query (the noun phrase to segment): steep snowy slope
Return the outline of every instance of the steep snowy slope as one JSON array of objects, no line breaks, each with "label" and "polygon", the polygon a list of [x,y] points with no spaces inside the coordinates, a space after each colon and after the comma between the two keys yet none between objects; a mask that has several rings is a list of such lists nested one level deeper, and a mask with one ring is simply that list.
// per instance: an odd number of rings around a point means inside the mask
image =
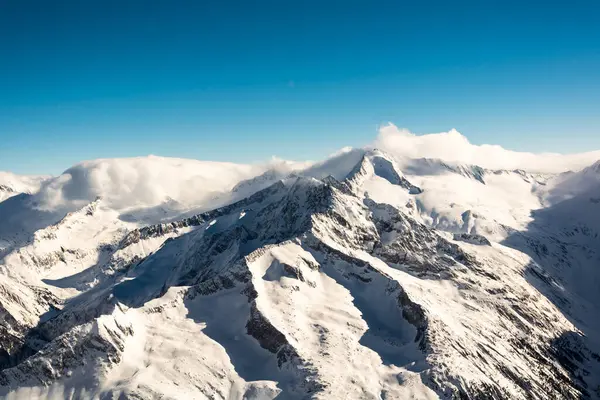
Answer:
[{"label": "steep snowy slope", "polygon": [[[550,181],[545,194],[545,201],[546,205],[553,205],[565,200],[573,198],[595,189],[600,185],[600,160],[595,163],[579,171],[569,171],[558,175]],[[588,211],[584,208],[583,212]]]},{"label": "steep snowy slope", "polygon": [[[530,283],[537,288],[556,304],[564,315],[571,320],[583,336],[578,336],[567,338],[579,346],[587,346],[596,349],[600,348],[600,324],[598,318],[600,314],[600,237],[600,175],[597,163],[578,172],[559,175],[549,183],[545,196],[548,207],[537,211],[533,215],[533,219],[524,231],[515,232],[506,239],[506,244],[530,254],[533,259],[526,275]],[[599,383],[597,378],[600,373],[597,354],[588,355],[575,352],[569,360],[573,368],[580,367],[585,375],[596,375],[592,388]]]},{"label": "steep snowy slope", "polygon": [[[51,224],[30,227],[26,240],[16,241],[2,255],[6,292],[1,298],[5,318],[0,325],[10,332],[11,343],[0,343],[4,351],[0,374],[0,395],[12,398],[198,398],[249,399],[290,398],[425,399],[446,398],[515,399],[598,398],[598,351],[596,331],[587,330],[596,303],[590,291],[561,286],[556,279],[540,269],[529,240],[510,242],[511,238],[531,236],[527,229],[543,219],[528,212],[543,205],[547,177],[519,171],[498,171],[432,160],[406,160],[377,151],[350,150],[290,175],[276,168],[259,171],[222,186],[223,196],[201,193],[197,198],[218,200],[224,206],[201,212],[181,218],[153,218],[158,224],[143,224],[120,202],[117,189],[95,201],[96,189],[74,195],[62,185],[60,203],[43,198],[46,204],[79,206]],[[589,303],[588,314],[568,314],[551,290],[566,290]],[[162,203],[164,194],[154,187],[140,211]],[[565,200],[546,210],[551,213],[569,205]],[[553,230],[546,233],[551,240],[562,234]],[[145,191],[134,189],[125,191],[128,197]],[[572,258],[586,254],[573,247]],[[586,316],[585,325],[575,318]]]}]

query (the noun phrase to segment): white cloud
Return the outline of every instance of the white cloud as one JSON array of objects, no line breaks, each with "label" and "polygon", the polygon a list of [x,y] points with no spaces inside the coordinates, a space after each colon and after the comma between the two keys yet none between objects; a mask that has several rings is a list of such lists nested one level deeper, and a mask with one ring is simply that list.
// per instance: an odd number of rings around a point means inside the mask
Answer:
[{"label": "white cloud", "polygon": [[467,138],[454,129],[446,132],[422,135],[416,135],[405,129],[401,129],[392,124],[389,124],[381,127],[374,146],[401,158],[434,158],[454,163],[471,164],[491,169],[520,169],[532,172],[556,173],[571,170],[579,170],[588,166],[600,159],[600,151],[576,154],[538,153],[518,152],[505,149],[497,145],[475,145],[470,143]]},{"label": "white cloud", "polygon": [[60,175],[45,182],[36,196],[36,201],[40,207],[48,209],[71,208],[87,204],[99,196],[114,208],[149,206],[160,204],[169,199],[185,204],[194,205],[202,202],[214,194],[228,190],[239,181],[256,175],[265,169],[266,165],[248,165],[190,160],[183,159],[150,156],[146,157],[115,159],[104,159],[82,162],[70,168]]},{"label": "white cloud", "polygon": [[65,212],[79,208],[101,196],[104,204],[116,210],[124,210],[130,208],[146,208],[168,203],[177,203],[183,208],[204,206],[214,201],[217,196],[225,195],[240,181],[255,177],[270,169],[284,175],[300,168],[305,168],[310,163],[299,163],[273,158],[267,162],[256,164],[241,164],[152,156],[144,157],[108,159],[103,159],[81,162],[68,169],[59,176],[46,180],[32,200],[36,207],[41,209]]}]

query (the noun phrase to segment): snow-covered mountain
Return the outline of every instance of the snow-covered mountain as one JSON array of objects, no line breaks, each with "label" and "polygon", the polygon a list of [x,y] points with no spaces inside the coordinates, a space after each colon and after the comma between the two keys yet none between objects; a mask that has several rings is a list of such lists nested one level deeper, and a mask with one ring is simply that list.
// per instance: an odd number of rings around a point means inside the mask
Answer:
[{"label": "snow-covered mountain", "polygon": [[278,161],[258,166],[198,162],[155,157],[121,160],[100,160],[77,165],[58,177],[44,180],[37,188],[0,201],[0,396],[9,398],[252,399],[564,399],[600,398],[600,237],[600,183],[597,163],[572,173],[524,168],[517,164],[481,166],[436,154],[399,152],[385,136],[383,149],[346,149],[319,163],[289,163]]}]

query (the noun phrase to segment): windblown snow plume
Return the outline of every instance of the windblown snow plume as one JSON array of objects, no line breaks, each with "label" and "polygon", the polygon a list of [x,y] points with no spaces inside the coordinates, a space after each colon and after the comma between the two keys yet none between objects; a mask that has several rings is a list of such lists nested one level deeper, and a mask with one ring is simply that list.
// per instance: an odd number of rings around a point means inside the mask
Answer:
[{"label": "windblown snow plume", "polygon": [[496,145],[472,145],[467,138],[454,129],[447,132],[422,135],[416,135],[405,129],[401,129],[392,124],[389,124],[380,128],[380,133],[375,143],[376,147],[402,158],[431,158],[453,163],[475,165],[485,168],[499,170],[524,170],[529,172],[548,173],[555,173],[579,170],[588,166],[600,159],[600,151],[594,151],[586,153],[566,155],[549,153],[539,154],[511,151]]}]

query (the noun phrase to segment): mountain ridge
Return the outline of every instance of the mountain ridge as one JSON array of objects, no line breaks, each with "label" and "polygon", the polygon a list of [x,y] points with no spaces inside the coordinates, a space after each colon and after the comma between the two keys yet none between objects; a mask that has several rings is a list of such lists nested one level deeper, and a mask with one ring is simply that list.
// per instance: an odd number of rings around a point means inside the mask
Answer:
[{"label": "mountain ridge", "polygon": [[[24,268],[21,258],[25,251],[35,255],[30,267],[55,277],[26,281],[27,273],[2,276],[14,288],[47,287],[48,293],[20,295],[30,320],[24,325],[12,323],[17,339],[7,353],[0,377],[1,395],[22,396],[61,396],[70,391],[79,396],[121,396],[125,398],[157,398],[167,396],[194,398],[437,398],[576,398],[595,395],[598,367],[592,346],[553,297],[545,297],[546,287],[530,285],[528,278],[535,271],[550,287],[561,278],[526,254],[532,243],[501,242],[492,236],[485,247],[453,234],[464,228],[432,223],[424,196],[439,195],[439,176],[404,175],[394,157],[379,151],[368,151],[332,161],[332,167],[317,165],[302,171],[251,181],[244,190],[245,197],[222,207],[170,222],[149,225],[126,222],[101,198],[66,216],[56,226],[37,232],[34,246],[3,257],[4,269]],[[80,251],[61,244],[76,227],[92,224],[107,238],[95,235],[82,264],[73,272],[74,260],[58,256],[52,266],[37,261],[52,241],[59,254]],[[449,171],[457,183],[482,190],[503,190],[505,182],[521,182],[524,193],[534,187],[517,173],[491,175],[486,184],[459,171]],[[526,221],[517,220],[507,233],[524,231]],[[185,337],[183,349],[169,339],[170,335]],[[209,350],[208,357],[193,349],[200,345]],[[72,280],[80,273],[91,274],[82,281]],[[488,223],[500,228],[503,222],[488,218]],[[467,233],[477,235],[477,227]]]}]

